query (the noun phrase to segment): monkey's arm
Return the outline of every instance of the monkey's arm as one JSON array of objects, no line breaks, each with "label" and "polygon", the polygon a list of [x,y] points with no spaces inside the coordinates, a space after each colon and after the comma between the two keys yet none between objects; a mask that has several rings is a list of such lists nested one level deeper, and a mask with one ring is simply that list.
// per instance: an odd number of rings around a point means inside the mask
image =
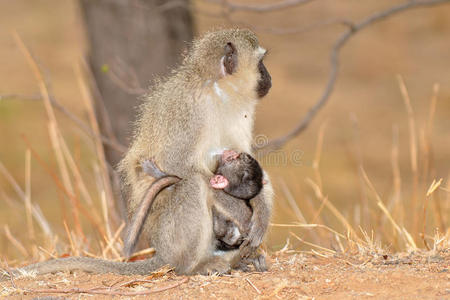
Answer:
[{"label": "monkey's arm", "polygon": [[241,257],[245,258],[251,256],[261,244],[267,231],[269,224],[271,216],[272,206],[273,190],[266,173],[265,172],[264,178],[267,182],[264,186],[259,195],[255,197],[250,200],[250,205],[253,211],[252,216],[249,227],[250,227],[249,232],[247,237],[241,245],[240,250]]}]

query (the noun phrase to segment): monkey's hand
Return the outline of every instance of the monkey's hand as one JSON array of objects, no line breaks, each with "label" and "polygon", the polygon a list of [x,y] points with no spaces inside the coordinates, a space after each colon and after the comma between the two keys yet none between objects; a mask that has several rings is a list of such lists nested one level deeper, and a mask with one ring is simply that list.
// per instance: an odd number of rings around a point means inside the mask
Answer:
[{"label": "monkey's hand", "polygon": [[262,243],[266,230],[265,226],[261,225],[263,224],[258,224],[252,220],[250,224],[250,231],[248,235],[244,240],[240,247],[240,254],[242,258],[246,258],[252,255]]},{"label": "monkey's hand", "polygon": [[262,195],[258,195],[258,196],[250,200],[250,204],[253,210],[253,213],[250,221],[248,234],[244,241],[240,247],[240,254],[242,258],[246,258],[250,256],[261,244],[263,240],[269,224],[270,218],[270,208],[264,200],[264,198]]}]

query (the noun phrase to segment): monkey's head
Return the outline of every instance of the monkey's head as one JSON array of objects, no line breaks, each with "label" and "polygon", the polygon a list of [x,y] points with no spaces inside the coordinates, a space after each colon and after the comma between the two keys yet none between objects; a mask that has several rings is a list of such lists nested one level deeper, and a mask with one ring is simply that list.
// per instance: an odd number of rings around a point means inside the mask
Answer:
[{"label": "monkey's head", "polygon": [[218,189],[223,189],[228,194],[237,198],[248,200],[254,198],[259,193],[263,186],[263,171],[256,159],[255,159],[250,155],[246,153],[235,153],[235,155],[224,154],[215,173],[216,175],[212,178],[210,182],[213,188]]},{"label": "monkey's head", "polygon": [[263,62],[264,57],[267,51],[259,45],[258,40],[255,34],[249,30],[245,29],[228,29],[209,33],[194,42],[191,50],[185,58],[184,66],[192,66],[194,72],[202,77],[205,82],[209,80],[211,81],[218,82],[225,80],[231,84],[235,90],[238,89],[242,92],[247,92],[255,96],[255,98],[262,98],[268,93],[272,85],[270,76]]}]

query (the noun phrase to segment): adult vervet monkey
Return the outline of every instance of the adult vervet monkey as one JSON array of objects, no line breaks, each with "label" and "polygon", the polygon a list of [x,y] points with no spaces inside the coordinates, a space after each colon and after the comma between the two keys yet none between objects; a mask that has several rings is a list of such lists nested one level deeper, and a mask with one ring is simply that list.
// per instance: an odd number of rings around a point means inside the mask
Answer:
[{"label": "adult vervet monkey", "polygon": [[[251,153],[253,121],[254,110],[259,98],[265,96],[271,87],[271,79],[262,61],[266,51],[259,46],[256,36],[250,31],[234,29],[210,33],[193,44],[190,54],[185,58],[181,67],[175,71],[168,81],[157,84],[143,105],[134,140],[128,152],[120,165],[125,184],[129,190],[129,211],[132,216],[153,179],[142,171],[141,162],[147,159],[154,161],[164,172],[184,179],[170,190],[165,190],[157,197],[145,224],[143,233],[157,253],[159,247],[163,261],[179,261],[179,269],[193,271],[199,263],[208,270],[216,270],[217,260],[223,263],[221,258],[213,255],[211,205],[214,200],[208,182],[224,149],[231,149],[237,152]],[[254,208],[271,211],[272,193],[270,184],[266,184],[261,194],[264,199],[263,206]],[[262,241],[265,230],[255,233],[250,230],[249,239],[245,244],[255,249]],[[196,253],[199,257],[190,257],[188,263],[182,258],[172,259],[176,256],[182,257],[182,253]],[[254,224],[252,228],[263,228],[267,229],[267,225]],[[193,190],[183,189],[188,185],[195,188]]]},{"label": "adult vervet monkey", "polygon": [[[180,66],[165,79],[155,83],[143,103],[134,138],[130,148],[119,167],[125,187],[129,194],[129,212],[131,216],[153,180],[141,171],[140,162],[151,158],[164,171],[184,179],[160,193],[154,202],[144,227],[144,235],[156,251],[153,257],[144,261],[132,262],[114,262],[83,257],[57,259],[13,270],[12,274],[17,275],[24,272],[32,272],[36,274],[78,269],[95,273],[146,274],[168,264],[181,274],[227,273],[240,259],[237,250],[216,253],[211,209],[214,198],[209,183],[218,157],[226,148],[241,152],[251,153],[253,122],[255,107],[259,99],[267,94],[271,86],[271,78],[262,61],[267,50],[260,47],[256,36],[249,30],[229,29],[208,33],[194,42],[191,49]],[[266,174],[266,184],[261,192],[265,205],[257,209],[264,209],[270,212],[272,207],[272,189]],[[255,249],[261,243],[265,232],[254,234],[251,229],[247,245]],[[252,228],[262,228],[254,224]]]}]

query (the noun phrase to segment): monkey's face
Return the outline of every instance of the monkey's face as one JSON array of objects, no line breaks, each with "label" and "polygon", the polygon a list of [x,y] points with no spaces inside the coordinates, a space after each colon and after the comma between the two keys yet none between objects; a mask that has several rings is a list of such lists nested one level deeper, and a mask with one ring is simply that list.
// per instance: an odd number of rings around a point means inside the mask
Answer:
[{"label": "monkey's face", "polygon": [[263,61],[267,51],[259,45],[258,41],[254,33],[248,30],[234,29],[228,29],[207,34],[202,39],[195,41],[191,53],[187,60],[187,64],[192,64],[196,66],[196,71],[208,82],[213,81],[218,83],[225,94],[233,93],[244,94],[250,96],[250,98],[262,98],[268,93],[272,85],[271,77],[265,66]]},{"label": "monkey's face", "polygon": [[239,47],[232,42],[228,42],[225,46],[224,55],[221,59],[221,75],[225,77],[226,76],[236,74],[239,76],[239,66],[239,61],[241,61],[242,68],[247,68],[250,70],[256,70],[257,75],[256,78],[258,78],[256,83],[255,90],[258,98],[264,97],[269,91],[272,85],[271,77],[263,61],[267,51],[259,46],[256,48],[250,48],[248,57],[245,57],[245,53],[240,55],[237,47]]},{"label": "monkey's face", "polygon": [[258,63],[258,70],[260,77],[257,84],[257,94],[259,98],[261,98],[265,96],[269,91],[272,85],[271,78],[271,77],[266,68],[263,62],[263,58],[261,58]]},{"label": "monkey's face", "polygon": [[222,160],[216,172],[216,175],[211,182],[212,186],[217,189],[222,189],[227,193],[237,198],[248,200],[254,197],[259,193],[263,186],[263,172],[258,162],[253,157],[246,153],[241,153],[233,156],[227,155]]},{"label": "monkey's face", "polygon": [[[245,78],[249,80],[249,86],[254,86],[254,89],[258,98],[264,97],[269,91],[272,85],[271,77],[263,61],[267,51],[261,47],[253,48],[249,47],[250,51],[242,53],[238,50],[239,44],[236,45],[232,42],[228,42],[225,46],[224,55],[221,59],[221,75],[224,77],[232,75]],[[245,76],[245,68],[256,73],[256,77],[250,76]],[[256,85],[252,80],[256,79]]]}]

